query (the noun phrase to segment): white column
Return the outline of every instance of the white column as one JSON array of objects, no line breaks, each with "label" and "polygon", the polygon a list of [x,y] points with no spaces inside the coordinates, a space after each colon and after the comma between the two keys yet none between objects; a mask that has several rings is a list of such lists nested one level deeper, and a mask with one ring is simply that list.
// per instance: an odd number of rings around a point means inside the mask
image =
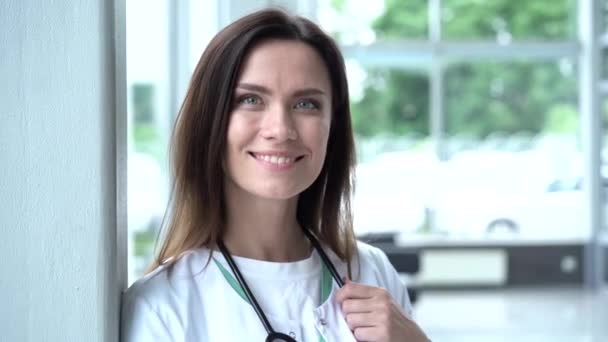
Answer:
[{"label": "white column", "polygon": [[120,18],[124,18],[124,0],[70,1],[5,0],[0,2],[0,179],[0,226],[2,233],[0,244],[0,341],[47,342],[118,341],[119,293],[124,281],[126,260],[117,260],[117,187],[117,117],[124,119],[124,96],[116,96],[116,77],[115,40],[115,29],[120,30]]}]

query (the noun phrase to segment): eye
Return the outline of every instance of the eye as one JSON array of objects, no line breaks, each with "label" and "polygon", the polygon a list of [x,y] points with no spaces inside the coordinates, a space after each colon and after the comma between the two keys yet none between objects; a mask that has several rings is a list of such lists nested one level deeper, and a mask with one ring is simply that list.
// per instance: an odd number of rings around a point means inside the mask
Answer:
[{"label": "eye", "polygon": [[310,99],[303,99],[296,102],[295,107],[296,109],[311,110],[315,110],[319,109],[319,105],[318,102]]},{"label": "eye", "polygon": [[250,105],[258,105],[262,103],[262,99],[258,96],[253,94],[248,94],[240,96],[239,96],[237,100],[237,104]]}]

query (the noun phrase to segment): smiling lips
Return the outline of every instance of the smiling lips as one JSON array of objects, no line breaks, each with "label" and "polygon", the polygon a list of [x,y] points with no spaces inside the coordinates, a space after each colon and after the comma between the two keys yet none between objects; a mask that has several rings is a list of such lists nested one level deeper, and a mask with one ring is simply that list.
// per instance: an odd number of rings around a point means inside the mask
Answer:
[{"label": "smiling lips", "polygon": [[284,153],[274,153],[270,154],[264,153],[256,153],[250,152],[250,155],[265,165],[274,169],[287,169],[294,165],[297,161],[301,160],[304,156],[303,155],[297,156]]}]

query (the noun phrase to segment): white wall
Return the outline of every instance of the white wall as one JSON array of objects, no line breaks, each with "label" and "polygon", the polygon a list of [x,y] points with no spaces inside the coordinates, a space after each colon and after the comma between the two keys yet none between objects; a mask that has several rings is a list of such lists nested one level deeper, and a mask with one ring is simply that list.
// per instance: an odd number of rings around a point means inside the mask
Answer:
[{"label": "white wall", "polygon": [[116,268],[116,194],[115,121],[114,15],[113,0],[71,1],[1,0],[0,5],[0,230],[0,341],[64,341],[69,342],[96,341],[103,342],[114,341],[117,335],[120,280]]}]

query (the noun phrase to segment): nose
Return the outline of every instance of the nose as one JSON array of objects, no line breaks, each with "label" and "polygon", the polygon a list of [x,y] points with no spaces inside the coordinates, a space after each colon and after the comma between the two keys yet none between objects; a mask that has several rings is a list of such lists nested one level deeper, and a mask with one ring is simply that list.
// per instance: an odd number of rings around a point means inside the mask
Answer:
[{"label": "nose", "polygon": [[265,113],[261,129],[261,135],[266,139],[281,142],[289,140],[296,140],[298,136],[294,121],[290,110],[284,106],[276,105]]}]

